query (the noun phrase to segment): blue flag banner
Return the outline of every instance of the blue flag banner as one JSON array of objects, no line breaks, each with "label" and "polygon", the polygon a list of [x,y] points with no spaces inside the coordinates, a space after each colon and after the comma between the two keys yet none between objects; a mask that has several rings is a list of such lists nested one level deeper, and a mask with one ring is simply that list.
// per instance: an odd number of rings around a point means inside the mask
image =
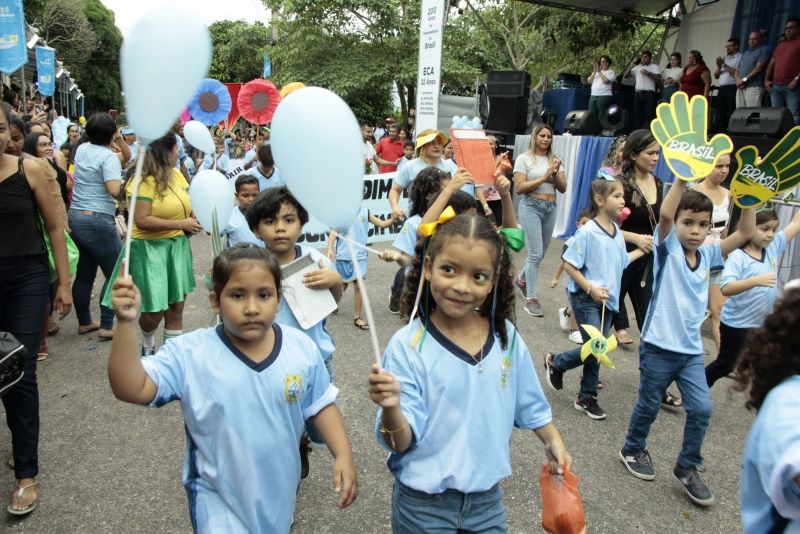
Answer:
[{"label": "blue flag banner", "polygon": [[47,47],[36,47],[36,63],[37,69],[38,89],[41,94],[45,96],[53,96],[55,88],[55,49]]},{"label": "blue flag banner", "polygon": [[269,79],[271,75],[271,60],[267,52],[263,52],[263,56],[264,60],[262,76],[263,79]]},{"label": "blue flag banner", "polygon": [[0,0],[0,71],[10,75],[27,63],[26,37],[22,4],[22,0]]}]

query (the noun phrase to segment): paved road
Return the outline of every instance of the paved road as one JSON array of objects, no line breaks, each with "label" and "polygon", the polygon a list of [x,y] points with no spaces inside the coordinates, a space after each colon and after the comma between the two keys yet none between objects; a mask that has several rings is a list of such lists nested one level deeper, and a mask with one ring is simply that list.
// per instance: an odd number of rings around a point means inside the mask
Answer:
[{"label": "paved road", "polygon": [[[18,533],[190,533],[186,496],[180,483],[184,439],[181,415],[177,403],[155,410],[124,404],[113,399],[105,373],[110,344],[98,342],[96,336],[78,336],[74,313],[62,324],[62,332],[50,340],[51,357],[39,367],[42,421],[40,451],[40,505],[26,520],[0,519],[0,531]],[[713,391],[714,412],[705,443],[706,477],[718,503],[707,511],[691,504],[670,472],[681,442],[684,415],[662,412],[654,425],[649,445],[658,475],[653,483],[632,478],[616,458],[635,402],[638,379],[636,350],[615,353],[616,371],[602,370],[604,386],[599,402],[610,415],[605,421],[595,422],[571,408],[578,387],[579,372],[566,374],[564,392],[545,389],[558,427],[575,460],[574,470],[582,477],[581,488],[590,533],[708,533],[740,531],[738,508],[738,475],[744,441],[753,418],[743,407],[743,397],[729,391],[730,380],[722,380]],[[317,450],[311,456],[311,475],[301,486],[293,533],[389,533],[392,476],[385,467],[384,454],[371,433],[375,409],[367,395],[365,384],[371,357],[369,336],[352,325],[352,291],[348,291],[329,325],[338,347],[334,359],[340,404],[353,445],[360,486],[359,500],[346,511],[337,510],[331,484],[331,460],[326,452]],[[513,475],[503,483],[511,533],[541,532],[538,474],[545,455],[533,432],[516,431],[512,443]],[[545,352],[573,347],[559,328],[555,311],[565,299],[562,287],[541,291],[545,318],[528,317],[517,303],[518,326],[532,353],[540,380],[544,380],[541,358]],[[387,311],[388,291],[395,269],[370,255],[367,285],[375,308],[378,336],[383,347],[402,322]],[[204,235],[192,239],[199,290],[188,298],[185,321],[187,331],[209,325],[213,318],[200,282],[210,260],[210,240]],[[555,266],[561,246],[553,242],[544,263],[542,279],[547,281]],[[4,426],[0,431],[0,459],[10,451],[10,435]],[[4,469],[0,496],[5,497],[13,487],[13,473]],[[521,253],[514,262],[521,266]]]}]

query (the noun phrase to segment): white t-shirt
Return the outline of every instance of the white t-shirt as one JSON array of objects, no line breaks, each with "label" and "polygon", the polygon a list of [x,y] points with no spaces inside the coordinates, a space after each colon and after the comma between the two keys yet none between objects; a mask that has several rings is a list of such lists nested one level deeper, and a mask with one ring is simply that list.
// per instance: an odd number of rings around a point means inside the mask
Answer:
[{"label": "white t-shirt", "polygon": [[612,84],[616,78],[613,70],[610,69],[601,71],[603,75],[608,81],[607,83],[603,81],[599,74],[595,74],[592,82],[591,91],[591,96],[612,96]]},{"label": "white t-shirt", "polygon": [[[722,68],[720,70],[720,75],[718,79],[718,85],[721,86],[735,85],[736,81],[733,75],[729,73],[726,69]],[[741,53],[738,52],[733,55],[727,55],[724,59],[724,64],[733,69],[737,69],[741,58]]]},{"label": "white t-shirt", "polygon": [[[547,156],[533,156],[528,152],[524,152],[517,157],[515,161],[513,172],[525,174],[528,180],[538,179],[544,175],[549,165],[549,161]],[[534,190],[528,193],[534,193],[552,195],[556,194],[555,184],[551,179],[541,184]],[[563,162],[559,172],[565,172]]]},{"label": "white t-shirt", "polygon": [[662,78],[667,85],[666,79],[670,77],[673,81],[672,84],[679,84],[683,69],[680,67],[668,67],[670,68],[665,68],[662,74]]},{"label": "white t-shirt", "polygon": [[661,70],[658,65],[651,63],[645,66],[640,64],[634,67],[631,71],[635,78],[635,91],[655,91],[656,88],[655,81],[646,75],[645,75],[644,71],[648,71],[653,74],[661,74]]},{"label": "white t-shirt", "polygon": [[365,160],[369,160],[370,164],[370,170],[369,174],[378,174],[378,165],[373,161],[376,154],[373,145],[368,141],[364,141],[364,154]]}]

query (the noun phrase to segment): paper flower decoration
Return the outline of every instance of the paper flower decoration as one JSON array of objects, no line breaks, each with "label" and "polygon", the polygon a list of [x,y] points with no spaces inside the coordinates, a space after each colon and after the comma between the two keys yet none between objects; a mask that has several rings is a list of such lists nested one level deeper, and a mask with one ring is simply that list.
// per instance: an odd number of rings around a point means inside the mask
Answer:
[{"label": "paper flower decoration", "polygon": [[200,84],[188,107],[190,113],[193,118],[208,126],[215,125],[226,118],[232,107],[232,103],[230,95],[225,85],[214,79],[206,78]]},{"label": "paper flower decoration", "polygon": [[281,87],[280,94],[281,98],[285,98],[289,94],[298,89],[306,87],[302,82],[291,82]]},{"label": "paper flower decoration", "polygon": [[185,125],[185,124],[191,120],[191,115],[189,111],[188,107],[181,112],[180,119],[181,123]]},{"label": "paper flower decoration", "polygon": [[249,82],[242,86],[237,99],[237,103],[242,117],[249,122],[260,125],[269,123],[272,119],[274,112],[281,100],[281,97],[278,90],[271,81],[261,79],[257,79]]},{"label": "paper flower decoration", "polygon": [[614,370],[615,366],[607,354],[613,352],[617,347],[617,340],[613,334],[609,338],[605,338],[597,328],[591,325],[580,325],[590,336],[590,340],[583,344],[580,355],[583,362],[591,355],[595,357],[599,363]]}]

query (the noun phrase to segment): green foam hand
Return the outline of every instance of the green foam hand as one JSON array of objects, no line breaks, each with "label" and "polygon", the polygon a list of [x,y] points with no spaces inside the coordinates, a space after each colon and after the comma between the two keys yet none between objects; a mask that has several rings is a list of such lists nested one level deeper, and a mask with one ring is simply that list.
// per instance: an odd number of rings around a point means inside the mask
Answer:
[{"label": "green foam hand", "polygon": [[757,149],[750,145],[737,151],[738,171],[731,183],[731,195],[736,205],[742,208],[751,208],[767,201],[776,195],[793,188],[800,183],[800,125],[789,131],[773,148],[763,159],[759,159]]},{"label": "green foam hand", "polygon": [[680,91],[673,94],[670,103],[661,103],[656,110],[657,118],[652,121],[651,130],[657,142],[661,145],[667,165],[678,178],[685,181],[694,181],[706,177],[714,168],[719,157],[732,151],[733,145],[729,137],[720,133],[707,141],[708,103],[704,96],[694,96],[689,103],[686,93]]}]

